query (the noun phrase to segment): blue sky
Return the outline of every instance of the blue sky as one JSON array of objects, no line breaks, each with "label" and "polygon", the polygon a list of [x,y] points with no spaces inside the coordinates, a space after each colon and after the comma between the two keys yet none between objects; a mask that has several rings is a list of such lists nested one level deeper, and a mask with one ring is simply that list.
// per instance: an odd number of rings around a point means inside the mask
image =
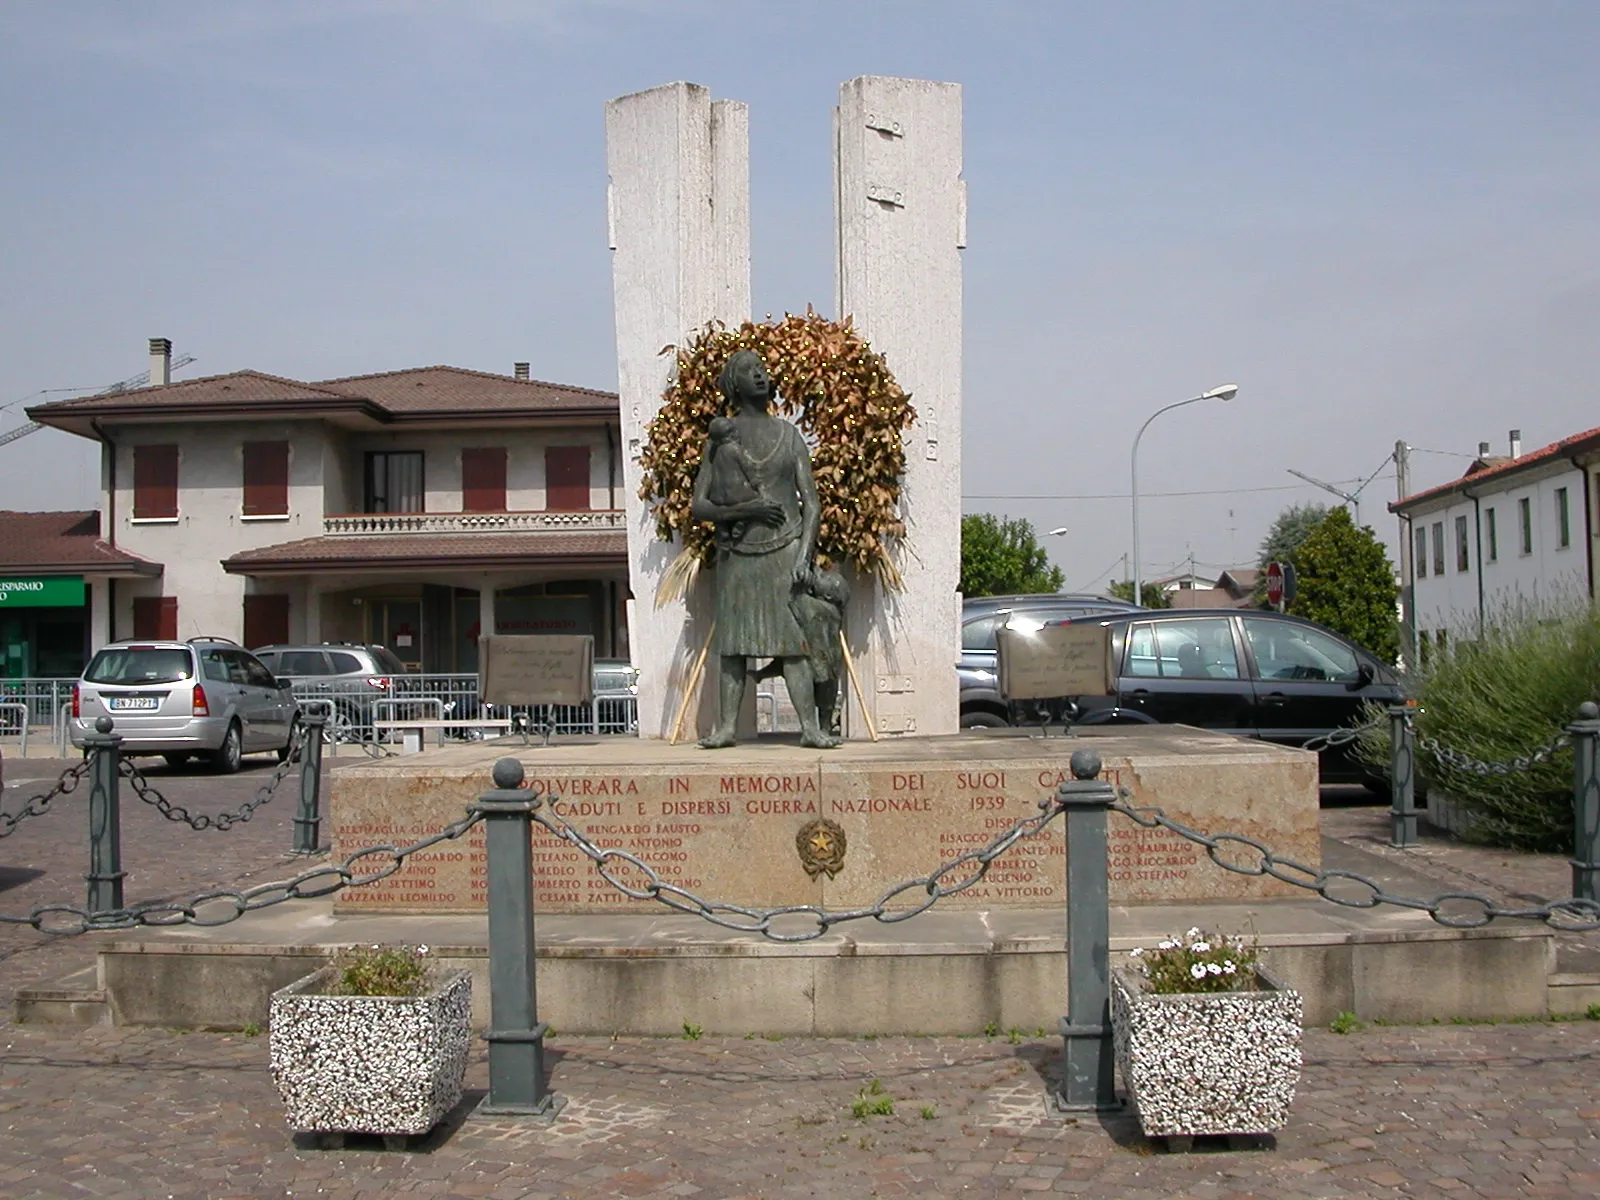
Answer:
[{"label": "blue sky", "polygon": [[[1186,3],[812,3],[331,0],[1,3],[0,7],[0,406],[1,431],[44,389],[103,386],[143,370],[145,339],[164,335],[197,360],[180,378],[245,368],[310,379],[442,362],[499,372],[526,358],[538,377],[589,386],[615,386],[609,253],[605,248],[603,102],[616,95],[683,78],[750,105],[756,315],[832,305],[829,122],[839,83],[858,74],[908,75],[963,83],[969,218],[963,490],[968,511],[997,511],[1070,532],[1047,542],[1070,587],[1103,587],[1128,549],[1129,452],[1136,429],[1155,409],[1229,379],[1242,387],[1235,402],[1190,405],[1153,423],[1139,451],[1145,576],[1180,562],[1245,563],[1283,505],[1328,497],[1286,473],[1289,466],[1329,481],[1373,480],[1361,514],[1393,543],[1384,459],[1398,437],[1413,444],[1416,487],[1458,475],[1480,440],[1500,451],[1514,426],[1530,448],[1600,423],[1591,383],[1600,337],[1599,5],[1458,0]],[[0,448],[0,508],[90,507],[97,478],[92,446],[52,430]]]}]

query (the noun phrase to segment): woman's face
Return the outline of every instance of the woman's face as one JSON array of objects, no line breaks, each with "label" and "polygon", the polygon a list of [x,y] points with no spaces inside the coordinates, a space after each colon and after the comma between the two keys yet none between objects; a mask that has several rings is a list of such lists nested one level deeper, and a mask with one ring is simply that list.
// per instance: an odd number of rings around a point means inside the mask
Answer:
[{"label": "woman's face", "polygon": [[758,401],[761,407],[765,407],[771,393],[771,383],[770,378],[759,358],[752,355],[740,360],[735,366],[734,380],[737,394],[743,401]]}]

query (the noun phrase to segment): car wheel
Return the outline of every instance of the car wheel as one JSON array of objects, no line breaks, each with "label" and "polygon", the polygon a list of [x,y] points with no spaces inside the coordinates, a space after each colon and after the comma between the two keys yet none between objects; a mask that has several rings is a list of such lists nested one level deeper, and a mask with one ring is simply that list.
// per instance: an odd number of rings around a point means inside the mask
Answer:
[{"label": "car wheel", "polygon": [[239,770],[242,757],[242,744],[240,728],[236,721],[229,725],[221,747],[211,755],[212,770],[219,774],[232,774]]},{"label": "car wheel", "polygon": [[1008,722],[1003,718],[991,712],[979,710],[963,714],[960,719],[960,728],[1001,728],[1008,727]]},{"label": "car wheel", "polygon": [[184,768],[188,764],[190,757],[189,753],[164,753],[162,757],[169,769],[175,772]]},{"label": "car wheel", "polygon": [[298,715],[291,722],[288,739],[285,744],[277,753],[278,762],[282,763],[288,760],[293,749],[296,739],[300,737],[303,731],[301,720]]}]

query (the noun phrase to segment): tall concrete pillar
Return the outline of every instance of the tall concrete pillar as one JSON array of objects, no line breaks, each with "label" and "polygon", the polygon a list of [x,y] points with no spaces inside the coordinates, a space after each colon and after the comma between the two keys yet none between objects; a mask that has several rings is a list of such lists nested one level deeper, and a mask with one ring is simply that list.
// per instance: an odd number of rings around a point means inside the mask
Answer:
[{"label": "tall concrete pillar", "polygon": [[[842,84],[835,119],[835,158],[838,316],[849,316],[911,396],[919,418],[905,436],[907,463],[901,505],[907,529],[899,560],[906,590],[888,595],[873,584],[857,587],[847,619],[853,653],[879,733],[936,734],[956,731],[961,497],[962,269],[966,208],[962,166],[962,93],[958,84],[865,75]],[[853,722],[850,737],[864,734]]]},{"label": "tall concrete pillar", "polygon": [[680,547],[658,541],[649,509],[639,498],[639,458],[648,425],[658,411],[674,360],[659,353],[664,345],[681,345],[711,318],[736,325],[749,317],[750,297],[748,112],[741,102],[713,101],[707,88],[687,83],[674,83],[610,101],[606,109],[609,227],[613,269],[630,586],[634,598],[631,654],[640,671],[638,700],[641,737],[669,737],[693,663],[709,631],[710,597],[704,581],[689,605],[680,602],[657,608],[656,587]]}]

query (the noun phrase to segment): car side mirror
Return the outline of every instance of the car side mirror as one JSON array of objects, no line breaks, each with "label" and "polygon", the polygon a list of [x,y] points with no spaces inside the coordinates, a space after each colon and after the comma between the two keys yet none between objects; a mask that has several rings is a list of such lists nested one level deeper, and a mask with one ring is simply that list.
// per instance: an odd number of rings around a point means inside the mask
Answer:
[{"label": "car side mirror", "polygon": [[294,685],[290,680],[282,678],[276,678],[276,688],[281,691],[288,691],[292,690]]},{"label": "car side mirror", "polygon": [[1358,665],[1357,677],[1347,685],[1348,690],[1357,691],[1369,686],[1375,680],[1375,672],[1370,664],[1363,662]]}]

